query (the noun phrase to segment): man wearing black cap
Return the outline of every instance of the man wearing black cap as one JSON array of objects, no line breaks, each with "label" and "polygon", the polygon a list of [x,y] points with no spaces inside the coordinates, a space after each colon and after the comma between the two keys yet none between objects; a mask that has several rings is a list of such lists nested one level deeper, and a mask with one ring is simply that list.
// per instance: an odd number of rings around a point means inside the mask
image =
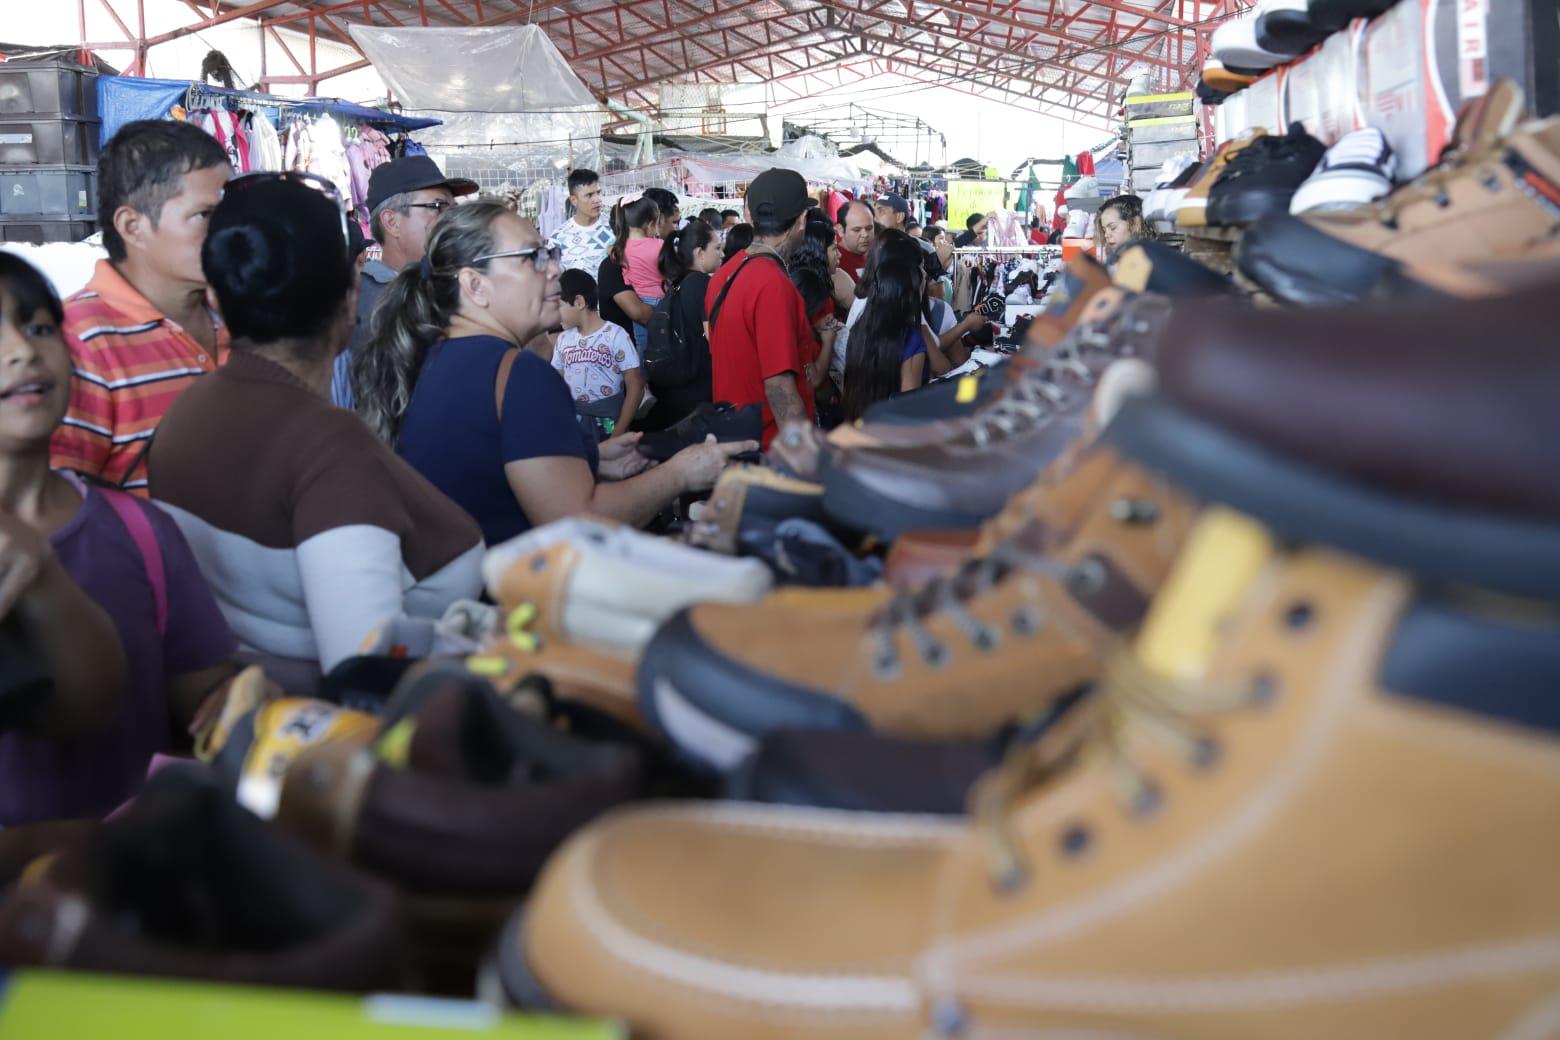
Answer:
[{"label": "man wearing black cap", "polygon": [[758,175],[749,186],[744,199],[754,231],[754,243],[727,262],[711,279],[706,295],[714,399],[739,406],[763,404],[763,445],[767,448],[779,424],[791,419],[811,419],[816,412],[808,367],[815,363],[817,348],[802,298],[786,273],[786,261],[802,238],[806,211],[815,204],[800,173],[773,168]]},{"label": "man wearing black cap", "polygon": [[878,198],[874,206],[874,213],[877,223],[882,227],[905,231],[909,215],[909,206],[903,198],[896,194],[888,194]]},{"label": "man wearing black cap", "polygon": [[353,407],[350,377],[351,357],[371,336],[371,318],[385,288],[406,265],[422,261],[428,240],[439,217],[455,204],[454,198],[478,191],[475,181],[446,177],[433,160],[426,156],[408,156],[377,166],[371,174],[366,201],[371,217],[371,232],[382,249],[382,258],[364,263],[361,273],[356,324],[347,349],[336,359],[332,383],[332,401],[340,407]]}]

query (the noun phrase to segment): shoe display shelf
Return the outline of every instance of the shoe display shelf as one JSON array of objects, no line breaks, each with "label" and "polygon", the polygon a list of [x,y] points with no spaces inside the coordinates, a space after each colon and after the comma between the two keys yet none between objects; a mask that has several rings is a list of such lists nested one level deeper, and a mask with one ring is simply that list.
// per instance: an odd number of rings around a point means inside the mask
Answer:
[{"label": "shoe display shelf", "polygon": [[22,57],[0,64],[0,242],[52,242],[81,240],[93,232],[96,207],[96,169],[100,132],[95,70],[55,57],[31,60]]},{"label": "shoe display shelf", "polygon": [[1159,94],[1128,96],[1124,103],[1125,117],[1122,126],[1122,140],[1128,153],[1126,182],[1134,193],[1144,196],[1153,189],[1155,179],[1165,161],[1185,154],[1200,160],[1200,138],[1198,120],[1191,91]]},{"label": "shoe display shelf", "polygon": [[1484,95],[1495,80],[1506,77],[1524,85],[1538,116],[1554,109],[1553,58],[1534,62],[1536,37],[1554,29],[1536,15],[1540,0],[1494,0],[1472,5],[1454,0],[1402,0],[1375,19],[1358,18],[1297,59],[1274,67],[1249,86],[1227,97],[1214,111],[1215,137],[1221,143],[1257,126],[1281,134],[1297,121],[1329,147],[1352,130],[1368,126],[1381,129],[1399,158],[1398,178],[1412,179],[1435,162],[1450,139],[1457,109],[1466,101]]}]

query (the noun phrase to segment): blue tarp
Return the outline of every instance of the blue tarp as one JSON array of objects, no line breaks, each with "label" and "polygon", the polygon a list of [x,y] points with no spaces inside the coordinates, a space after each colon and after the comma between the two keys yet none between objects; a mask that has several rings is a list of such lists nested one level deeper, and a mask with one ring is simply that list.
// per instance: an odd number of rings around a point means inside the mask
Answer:
[{"label": "blue tarp", "polygon": [[353,121],[372,125],[388,132],[408,132],[439,125],[441,121],[433,118],[403,116],[338,99],[318,98],[294,99],[248,91],[234,90],[186,81],[102,76],[97,79],[98,107],[102,121],[101,140],[105,143],[122,125],[133,120],[166,118],[174,105],[184,105],[192,88],[199,97],[230,100],[233,106],[265,112],[274,121],[283,110],[329,114]]}]

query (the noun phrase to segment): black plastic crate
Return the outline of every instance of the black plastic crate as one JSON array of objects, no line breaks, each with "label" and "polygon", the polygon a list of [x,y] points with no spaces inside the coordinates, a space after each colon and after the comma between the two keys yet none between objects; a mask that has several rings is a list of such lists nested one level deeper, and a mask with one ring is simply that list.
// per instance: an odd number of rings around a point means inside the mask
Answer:
[{"label": "black plastic crate", "polygon": [[96,229],[95,222],[88,220],[63,220],[34,217],[0,217],[0,242],[20,242],[38,244],[61,242],[75,242],[89,237]]},{"label": "black plastic crate", "polygon": [[84,67],[68,63],[31,64],[24,61],[0,62],[0,120],[24,114],[33,118],[72,117],[90,119],[98,119],[96,73]]},{"label": "black plastic crate", "polygon": [[0,217],[37,216],[68,219],[93,219],[96,215],[96,173],[93,167],[60,167],[54,168],[34,166],[10,167],[0,166]]},{"label": "black plastic crate", "polygon": [[95,166],[98,158],[99,123],[66,118],[27,120],[13,120],[0,115],[0,165]]}]

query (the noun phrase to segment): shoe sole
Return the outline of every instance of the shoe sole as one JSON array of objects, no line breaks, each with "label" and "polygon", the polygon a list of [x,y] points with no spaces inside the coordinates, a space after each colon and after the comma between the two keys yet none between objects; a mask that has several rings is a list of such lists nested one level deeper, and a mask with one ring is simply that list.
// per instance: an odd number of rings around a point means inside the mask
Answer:
[{"label": "shoe sole", "polygon": [[1284,214],[1249,228],[1236,248],[1235,259],[1240,272],[1280,301],[1299,306],[1336,306],[1362,302],[1372,296],[1377,285],[1400,266],[1394,261],[1340,241],[1298,219]]},{"label": "shoe sole", "polygon": [[[737,663],[707,648],[693,627],[685,610],[662,626],[645,650],[636,680],[640,711],[648,723],[672,743],[681,759],[704,772],[725,773],[737,768],[767,732],[783,728],[866,730],[869,726],[850,704],[816,691],[786,683]],[[718,697],[700,695],[706,690],[717,691]]]},{"label": "shoe sole", "polygon": [[1295,190],[1291,188],[1274,188],[1210,194],[1205,218],[1209,226],[1245,227],[1267,217],[1288,214]]},{"label": "shoe sole", "polygon": [[1328,545],[1423,577],[1549,602],[1560,598],[1560,529],[1475,511],[1414,502],[1347,481],[1292,460],[1195,417],[1161,399],[1137,398],[1125,405],[1104,436],[1135,460],[1161,472],[1200,501],[1222,503],[1262,521],[1281,536]]},{"label": "shoe sole", "polygon": [[525,924],[527,919],[527,909],[522,905],[511,914],[499,936],[494,960],[498,981],[504,995],[514,1007],[524,1011],[546,1014],[564,1014],[567,1010],[545,988],[531,969],[524,953]]},{"label": "shoe sole", "polygon": [[822,503],[825,512],[835,521],[876,535],[886,541],[891,541],[912,530],[966,530],[978,527],[994,514],[981,513],[977,514],[957,510],[921,507],[885,498],[858,483],[846,469],[826,466],[822,476],[824,491]]}]

